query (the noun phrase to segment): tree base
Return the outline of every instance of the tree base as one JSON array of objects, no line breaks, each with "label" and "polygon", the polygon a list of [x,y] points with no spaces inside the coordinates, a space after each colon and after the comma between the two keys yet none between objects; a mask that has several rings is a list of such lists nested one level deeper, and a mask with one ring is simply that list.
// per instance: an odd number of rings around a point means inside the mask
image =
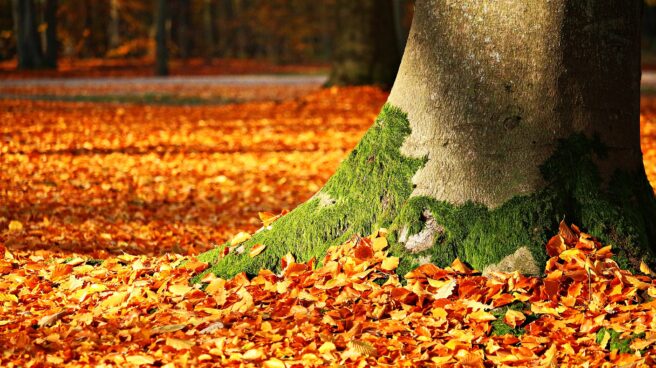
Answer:
[{"label": "tree base", "polygon": [[[397,108],[386,105],[373,126],[321,191],[312,198],[255,235],[243,245],[244,251],[240,254],[233,252],[219,259],[223,249],[216,249],[201,255],[199,259],[214,264],[209,270],[223,277],[231,277],[238,273],[256,274],[263,268],[277,270],[284,255],[291,253],[298,262],[322,257],[330,246],[341,244],[355,234],[367,235],[380,228],[389,228],[391,253],[401,259],[398,272],[401,276],[420,264],[430,262],[440,266],[448,266],[456,257],[477,269],[488,271],[519,271],[526,274],[539,274],[548,258],[544,245],[551,236],[557,232],[560,220],[583,225],[582,230],[613,246],[621,267],[636,267],[641,260],[654,261],[656,242],[656,199],[643,171],[634,174],[616,173],[609,183],[603,183],[595,164],[605,158],[604,149],[598,141],[579,134],[561,142],[555,153],[540,168],[548,185],[542,190],[529,196],[517,196],[496,209],[489,209],[483,205],[469,202],[462,205],[456,205],[425,197],[410,197],[413,189],[412,176],[424,165],[425,160],[409,158],[401,155],[399,148],[410,130],[406,115]],[[265,251],[251,258],[248,251],[254,244],[265,244]]]}]

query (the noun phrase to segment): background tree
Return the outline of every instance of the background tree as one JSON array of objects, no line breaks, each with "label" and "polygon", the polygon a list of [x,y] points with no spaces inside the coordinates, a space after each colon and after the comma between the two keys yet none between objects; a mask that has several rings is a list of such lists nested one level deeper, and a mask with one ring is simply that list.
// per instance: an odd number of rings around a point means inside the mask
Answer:
[{"label": "background tree", "polygon": [[167,33],[168,12],[169,14],[167,0],[156,0],[156,12],[155,21],[156,33],[155,37],[156,47],[156,57],[155,74],[161,76],[165,76],[169,74],[169,68],[168,64],[169,54],[167,40],[168,36]]},{"label": "background tree", "polygon": [[[642,258],[653,261],[656,244],[656,200],[645,175],[639,141],[640,65],[640,29],[641,1],[571,0],[536,2],[460,0],[457,4],[440,0],[418,0],[408,45],[388,103],[372,127],[330,180],[314,197],[245,242],[243,253],[234,252],[217,261],[217,251],[205,254],[202,259],[216,262],[213,270],[224,276],[279,267],[279,259],[290,251],[300,261],[321,256],[330,245],[341,243],[355,234],[368,234],[380,227],[389,228],[392,252],[401,258],[400,274],[421,263],[430,261],[445,267],[457,257],[483,271],[519,271],[531,274],[539,273],[548,258],[544,245],[563,219],[585,226],[584,230],[613,245],[621,265],[636,266]],[[267,246],[263,253],[254,258],[248,257],[248,249],[258,242]]]},{"label": "background tree", "polygon": [[57,18],[58,0],[46,0],[44,10],[44,20],[46,28],[45,32],[46,34],[45,63],[48,68],[56,68],[57,66],[58,51],[57,30]]},{"label": "background tree", "polygon": [[33,69],[42,68],[46,66],[41,44],[37,28],[36,12],[35,5],[33,0],[12,0],[13,10],[14,26],[17,42],[18,65],[20,69]]},{"label": "background tree", "polygon": [[335,36],[333,60],[331,73],[328,85],[339,85],[379,84],[388,87],[392,85],[401,59],[401,54],[396,22],[399,17],[394,15],[395,7],[394,0],[365,0],[359,1],[337,0],[336,13],[337,32]]}]

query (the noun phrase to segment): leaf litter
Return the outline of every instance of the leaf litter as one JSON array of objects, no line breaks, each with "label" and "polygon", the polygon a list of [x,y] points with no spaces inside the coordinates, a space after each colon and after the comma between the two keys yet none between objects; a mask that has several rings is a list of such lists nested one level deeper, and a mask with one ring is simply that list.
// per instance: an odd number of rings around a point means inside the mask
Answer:
[{"label": "leaf litter", "polygon": [[[487,278],[457,259],[445,269],[427,263],[404,275],[404,285],[394,273],[397,262],[388,254],[385,229],[366,237],[355,237],[341,246],[330,248],[322,262],[296,263],[290,255],[283,258],[280,275],[264,270],[250,279],[243,273],[228,281],[209,274],[199,284],[189,285],[188,279],[208,266],[191,258],[171,254],[158,257],[124,255],[107,258],[102,264],[88,265],[84,256],[74,267],[64,258],[43,259],[25,251],[12,252],[4,247],[0,282],[2,366],[30,366],[47,362],[54,365],[139,366],[254,366],[277,367],[397,365],[401,366],[434,365],[467,367],[500,366],[653,366],[656,354],[656,282],[646,264],[639,275],[621,269],[612,258],[612,251],[575,227],[562,224],[559,233],[548,242],[565,244],[547,262],[544,277],[529,277],[514,273],[491,273]],[[518,334],[501,333],[495,328],[500,322]],[[184,260],[194,267],[179,267]]]},{"label": "leaf litter", "polygon": [[[12,203],[37,203],[39,198],[81,199],[78,214],[55,201],[27,211],[4,207],[0,224],[5,230],[0,239],[0,366],[254,366],[273,367],[401,365],[409,366],[426,365],[471,367],[494,366],[653,366],[656,337],[654,272],[644,263],[638,275],[619,268],[612,258],[612,248],[598,243],[575,227],[562,224],[559,233],[545,245],[550,256],[543,278],[497,273],[485,277],[458,260],[445,269],[426,263],[405,276],[405,284],[394,274],[398,261],[386,254],[385,230],[332,247],[319,267],[315,261],[298,265],[290,254],[281,259],[282,275],[264,271],[250,280],[243,273],[228,281],[209,275],[199,285],[189,285],[188,279],[209,267],[191,256],[162,253],[175,248],[149,249],[150,244],[176,242],[193,247],[229,239],[245,221],[218,235],[208,231],[204,224],[215,219],[191,217],[203,226],[175,229],[139,220],[181,212],[179,207],[164,207],[165,213],[146,206],[143,198],[165,204],[175,199],[158,182],[111,181],[111,175],[139,171],[156,160],[152,157],[126,171],[110,164],[109,177],[95,168],[100,163],[85,156],[71,159],[99,144],[118,144],[117,159],[130,158],[130,147],[94,127],[96,141],[77,147],[80,131],[73,131],[49,112],[75,119],[66,103],[31,103],[27,109],[17,102],[5,101],[5,118],[14,119],[34,107],[45,111],[26,132],[3,126],[4,134],[13,138],[3,148],[4,198]],[[98,195],[102,189],[114,203],[136,188],[141,196],[119,211],[143,213],[123,222],[103,221],[81,205],[85,201],[101,206],[103,216],[113,216]],[[154,115],[143,136],[150,136],[173,110],[168,108],[122,107],[82,107],[89,116],[134,116],[136,110]],[[654,183],[655,173],[654,100],[643,100],[642,142],[648,176]],[[254,208],[243,212],[252,216],[268,206],[258,217],[265,228],[279,217],[278,206],[257,200]],[[156,256],[84,252],[68,253],[88,243],[93,249],[110,249],[130,241],[138,247],[125,249],[136,254],[164,254]],[[173,160],[159,172],[145,173],[144,177],[171,177],[179,165],[175,162],[190,155],[162,155],[159,160]],[[55,140],[45,127],[47,121],[58,121],[52,128],[72,132]],[[176,188],[193,185],[204,188],[192,175],[171,184]],[[219,171],[208,176],[214,184],[235,181]],[[311,103],[335,103],[330,91],[315,96]],[[358,139],[344,134],[346,143],[331,157],[332,161]],[[126,238],[126,234],[146,234],[153,231],[162,232],[145,240]],[[25,191],[12,178],[27,178],[34,191]],[[182,143],[187,151],[218,141]],[[73,167],[84,167],[83,176],[66,170]],[[200,201],[209,213],[220,207]],[[36,217],[23,213],[51,212],[51,216]],[[218,109],[236,119],[231,106]],[[249,109],[271,109],[264,105],[250,105]],[[41,152],[44,143],[56,153]],[[264,198],[270,190],[255,194],[255,198]],[[175,137],[163,135],[160,139],[175,141]],[[57,247],[68,242],[75,247]]]}]

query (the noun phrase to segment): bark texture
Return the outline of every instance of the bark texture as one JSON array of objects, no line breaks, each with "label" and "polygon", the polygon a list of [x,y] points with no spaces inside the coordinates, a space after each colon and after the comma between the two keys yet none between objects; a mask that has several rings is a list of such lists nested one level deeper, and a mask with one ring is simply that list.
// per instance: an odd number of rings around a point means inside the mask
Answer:
[{"label": "bark texture", "polygon": [[408,113],[412,134],[401,149],[404,154],[415,157],[429,157],[428,163],[413,179],[415,196],[425,196],[453,203],[478,202],[495,208],[517,195],[533,193],[546,185],[538,167],[554,152],[559,140],[578,132],[591,136],[598,135],[609,150],[610,158],[604,161],[603,173],[608,174],[619,168],[637,170],[643,167],[639,143],[640,23],[641,1],[560,0],[531,2],[508,0],[488,1],[468,0],[456,1],[425,0],[417,2],[414,22],[408,44],[389,102]]}]

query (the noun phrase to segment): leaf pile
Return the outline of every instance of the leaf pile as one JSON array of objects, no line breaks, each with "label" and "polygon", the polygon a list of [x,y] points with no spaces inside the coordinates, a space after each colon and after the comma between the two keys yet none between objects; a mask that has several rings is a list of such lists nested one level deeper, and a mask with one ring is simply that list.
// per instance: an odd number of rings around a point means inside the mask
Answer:
[{"label": "leaf pile", "polygon": [[428,263],[405,275],[408,285],[402,285],[394,274],[399,260],[386,254],[385,229],[365,238],[355,238],[338,247],[331,248],[319,267],[314,261],[298,265],[289,254],[282,259],[282,274],[262,271],[250,281],[243,273],[228,281],[208,274],[201,284],[189,286],[188,277],[207,268],[207,264],[174,255],[153,258],[125,255],[109,258],[100,264],[86,257],[45,259],[37,253],[3,251],[4,257],[0,264],[1,366],[29,366],[42,361],[53,365],[234,366],[295,367],[342,365],[357,367],[375,365],[416,366],[429,364],[470,367],[499,366],[653,366],[656,349],[656,279],[644,264],[641,270],[649,275],[635,275],[620,269],[611,258],[611,246],[604,246],[577,229],[562,224],[560,234],[551,239],[546,247],[551,256],[543,278],[497,273],[484,277],[458,260],[444,270]]},{"label": "leaf pile", "polygon": [[[0,100],[0,242],[13,249],[48,250],[60,256],[89,255],[98,258],[121,253],[159,255],[169,252],[196,254],[222,244],[239,231],[255,231],[259,226],[256,216],[259,211],[277,212],[292,208],[315,193],[334,171],[374,119],[386,97],[385,92],[369,87],[320,90],[298,99],[279,103],[272,102],[217,106],[156,106]],[[10,231],[8,227],[13,220],[22,223],[22,230]]]}]

